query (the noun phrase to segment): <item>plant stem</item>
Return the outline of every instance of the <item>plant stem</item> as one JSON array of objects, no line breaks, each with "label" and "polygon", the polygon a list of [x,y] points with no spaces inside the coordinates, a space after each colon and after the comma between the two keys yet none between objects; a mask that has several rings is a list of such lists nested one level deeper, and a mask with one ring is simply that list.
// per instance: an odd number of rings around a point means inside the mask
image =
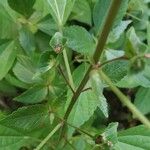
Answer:
[{"label": "plant stem", "polygon": [[135,16],[130,13],[127,12],[126,15],[127,15],[137,20],[137,21],[144,22],[146,22],[141,19]]},{"label": "plant stem", "polygon": [[[98,42],[93,58],[95,64],[96,66],[98,62],[103,51],[108,35],[111,29],[111,27],[116,16],[120,6],[121,2],[121,0],[113,0],[109,10],[109,12],[106,19],[105,24],[104,24],[102,32],[98,40]],[[72,98],[70,103],[64,116],[64,120],[67,120],[72,109],[78,98],[82,91],[89,79],[89,74],[91,71],[93,67],[93,65],[91,65],[87,71],[84,77],[75,93]],[[64,134],[64,132],[65,128],[63,126],[62,131],[61,138]]]},{"label": "plant stem", "polygon": [[56,133],[58,129],[62,126],[62,123],[59,124],[47,135],[48,136],[43,139],[45,140],[41,140],[43,141],[33,150],[40,150],[48,141],[53,135],[54,134]]},{"label": "plant stem", "polygon": [[69,82],[73,90],[75,89],[75,88],[72,76],[69,63],[67,53],[65,48],[63,51],[63,55],[66,69],[68,76]]},{"label": "plant stem", "polygon": [[66,124],[75,129],[79,132],[84,134],[88,136],[93,139],[95,137],[86,131],[74,126],[74,125],[71,124],[67,122],[65,122]]},{"label": "plant stem", "polygon": [[66,82],[66,83],[74,95],[75,92],[69,82],[65,76],[65,74],[64,74],[62,69],[61,66],[58,66],[58,69],[60,73],[61,73],[63,77]]},{"label": "plant stem", "polygon": [[132,113],[136,118],[137,116],[138,121],[139,120],[145,125],[149,128],[150,128],[150,121],[135,107],[136,106],[132,104],[128,97],[123,94],[112,82],[106,74],[101,71],[100,70],[100,75],[105,82],[109,85],[111,89],[116,95],[123,104],[128,107],[128,108]]}]

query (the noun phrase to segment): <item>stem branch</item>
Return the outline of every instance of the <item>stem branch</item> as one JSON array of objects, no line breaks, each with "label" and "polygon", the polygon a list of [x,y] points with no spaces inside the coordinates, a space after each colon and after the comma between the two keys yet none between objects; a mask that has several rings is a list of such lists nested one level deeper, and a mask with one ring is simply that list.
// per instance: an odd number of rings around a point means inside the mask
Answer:
[{"label": "stem branch", "polygon": [[56,133],[58,129],[62,126],[62,123],[59,124],[47,135],[48,136],[43,139],[45,140],[41,140],[43,141],[33,150],[40,150],[48,141],[53,135],[54,134]]},{"label": "stem branch", "polygon": [[123,104],[128,107],[128,108],[132,113],[136,118],[137,116],[138,121],[139,120],[145,125],[149,128],[150,128],[150,121],[136,108],[134,104],[132,104],[128,97],[123,94],[112,82],[109,78],[104,72],[100,71],[100,75],[105,82],[109,85],[111,89],[116,95]]},{"label": "stem branch", "polygon": [[69,63],[67,53],[65,48],[63,51],[63,55],[66,69],[68,76],[69,82],[73,90],[75,89],[75,88],[72,76]]}]

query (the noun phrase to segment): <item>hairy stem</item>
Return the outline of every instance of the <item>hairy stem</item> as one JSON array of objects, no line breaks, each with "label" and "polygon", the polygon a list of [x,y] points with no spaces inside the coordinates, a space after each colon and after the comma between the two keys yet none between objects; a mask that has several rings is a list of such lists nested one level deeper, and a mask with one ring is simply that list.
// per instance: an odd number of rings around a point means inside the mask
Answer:
[{"label": "hairy stem", "polygon": [[150,128],[150,121],[136,108],[134,104],[132,104],[128,97],[123,94],[112,82],[106,74],[101,71],[100,70],[100,75],[105,82],[109,85],[111,89],[116,95],[123,104],[131,111],[133,115],[145,125],[149,128]]},{"label": "hairy stem", "polygon": [[40,150],[48,141],[57,131],[62,125],[62,123],[58,124],[47,136],[48,137],[45,137],[42,141],[34,150]]},{"label": "hairy stem", "polygon": [[75,88],[72,76],[69,63],[67,53],[65,48],[63,51],[63,55],[66,69],[68,76],[69,82],[73,90],[75,89]]},{"label": "hairy stem", "polygon": [[[116,16],[120,6],[121,2],[121,0],[113,0],[109,10],[109,13],[108,14],[104,25],[103,28],[101,35],[99,37],[98,42],[93,58],[95,64],[96,66],[98,62],[103,51],[107,38],[112,26],[114,20]],[[78,98],[82,91],[89,79],[89,74],[91,71],[93,67],[93,65],[91,65],[85,75],[79,86],[76,91],[72,98],[70,103],[64,116],[64,120],[67,120],[72,109]],[[64,125],[62,129],[61,138],[64,134],[64,128],[65,130]]]}]

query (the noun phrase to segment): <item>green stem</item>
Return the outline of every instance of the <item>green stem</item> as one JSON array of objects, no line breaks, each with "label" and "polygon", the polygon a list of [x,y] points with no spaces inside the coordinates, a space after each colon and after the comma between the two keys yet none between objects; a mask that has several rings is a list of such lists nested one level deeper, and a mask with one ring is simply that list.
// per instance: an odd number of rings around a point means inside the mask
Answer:
[{"label": "green stem", "polygon": [[69,82],[73,90],[75,89],[75,88],[72,76],[70,67],[67,54],[66,49],[63,50],[63,55],[66,69],[68,76]]},{"label": "green stem", "polygon": [[[72,76],[70,67],[68,58],[67,53],[65,47],[63,51],[63,56],[64,60],[67,73],[69,81],[69,83],[71,86],[74,91],[75,89],[75,88]],[[63,26],[61,25],[57,26],[59,27],[59,33],[60,31],[63,35],[63,29],[62,31]]]},{"label": "green stem", "polygon": [[[94,54],[93,59],[95,63],[96,66],[104,49],[106,41],[110,31],[115,18],[119,9],[120,5],[122,1],[120,0],[113,0],[109,10],[109,13],[108,14],[104,25],[100,36],[99,37],[97,46]],[[80,95],[82,91],[89,79],[89,75],[92,69],[93,69],[93,65],[91,65],[87,71],[84,77],[76,91],[72,98],[70,103],[64,116],[64,120],[67,120],[72,109],[77,100]],[[63,126],[62,131],[61,138],[64,134],[64,132],[65,128]]]},{"label": "green stem", "polygon": [[144,22],[143,20],[135,16],[130,13],[127,12],[126,14],[131,17],[137,20],[137,21]]},{"label": "green stem", "polygon": [[48,136],[43,139],[45,140],[41,140],[43,141],[33,150],[40,150],[48,141],[57,131],[62,125],[62,123],[59,124],[47,135]]},{"label": "green stem", "polygon": [[106,74],[101,71],[100,70],[100,75],[105,82],[109,85],[111,89],[116,95],[123,104],[131,111],[133,115],[145,125],[149,128],[150,128],[150,121],[135,107],[136,106],[132,104],[128,97],[123,94],[112,82]]}]

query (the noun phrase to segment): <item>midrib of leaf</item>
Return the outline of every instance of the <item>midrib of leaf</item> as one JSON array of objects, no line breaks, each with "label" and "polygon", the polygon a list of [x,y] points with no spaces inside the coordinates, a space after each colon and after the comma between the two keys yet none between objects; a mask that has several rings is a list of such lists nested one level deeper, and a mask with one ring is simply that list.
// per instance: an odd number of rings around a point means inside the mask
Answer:
[{"label": "midrib of leaf", "polygon": [[58,15],[59,22],[62,23],[61,17],[59,11],[58,5],[56,0],[54,0],[56,6],[56,10]]},{"label": "midrib of leaf", "polygon": [[[62,18],[59,11],[58,4],[56,0],[54,0],[55,8],[53,6],[50,2],[49,0],[48,1],[53,11],[58,19],[59,25],[62,25],[63,18],[64,16],[64,11],[66,10],[63,10]],[[65,1],[65,6],[66,4],[66,0]],[[56,11],[55,9],[56,7]]]}]

